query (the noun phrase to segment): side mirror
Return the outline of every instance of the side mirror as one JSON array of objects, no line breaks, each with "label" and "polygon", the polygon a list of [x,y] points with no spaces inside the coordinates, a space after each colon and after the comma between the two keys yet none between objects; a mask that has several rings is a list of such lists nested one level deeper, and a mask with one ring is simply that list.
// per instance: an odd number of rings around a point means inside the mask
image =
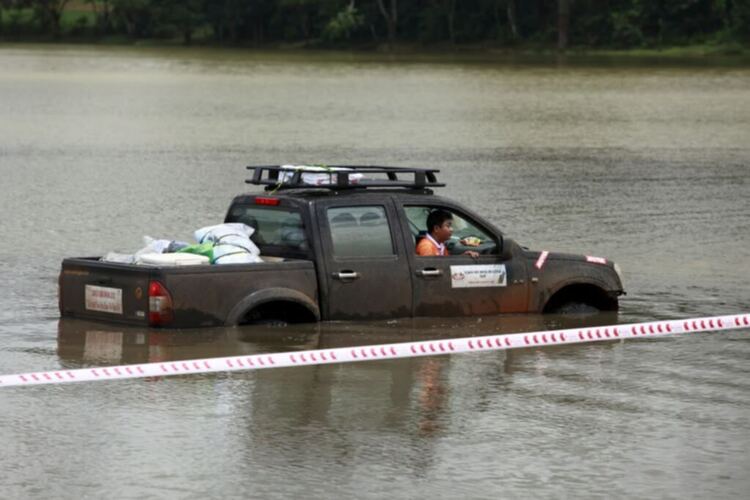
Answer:
[{"label": "side mirror", "polygon": [[501,260],[503,261],[512,259],[513,254],[513,250],[515,246],[515,242],[509,238],[505,238],[501,236],[499,242],[499,249],[498,253]]}]

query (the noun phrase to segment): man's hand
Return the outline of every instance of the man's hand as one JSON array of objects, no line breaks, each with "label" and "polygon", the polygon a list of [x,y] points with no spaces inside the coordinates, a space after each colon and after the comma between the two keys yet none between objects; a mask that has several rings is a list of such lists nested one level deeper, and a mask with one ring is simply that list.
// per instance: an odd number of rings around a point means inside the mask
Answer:
[{"label": "man's hand", "polygon": [[478,259],[480,255],[478,252],[470,250],[468,250],[464,252],[463,255],[467,255],[473,258],[474,259]]}]

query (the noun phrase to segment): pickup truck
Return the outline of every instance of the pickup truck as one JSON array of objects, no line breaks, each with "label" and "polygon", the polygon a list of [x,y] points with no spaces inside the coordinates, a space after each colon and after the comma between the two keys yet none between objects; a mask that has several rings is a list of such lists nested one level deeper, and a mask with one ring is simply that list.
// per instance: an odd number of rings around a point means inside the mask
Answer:
[{"label": "pickup truck", "polygon": [[[285,323],[336,320],[364,320],[418,316],[455,316],[564,311],[581,307],[598,310],[616,310],[623,288],[618,266],[605,258],[528,250],[501,232],[493,223],[460,204],[434,194],[433,188],[445,186],[437,181],[435,169],[340,166],[321,168],[278,166],[255,166],[249,183],[266,189],[234,197],[224,222],[242,222],[255,229],[252,239],[260,250],[263,262],[248,264],[157,266],[104,262],[98,257],[64,258],[59,279],[59,305],[61,316],[155,327],[177,328],[264,323]],[[426,233],[426,217],[438,208],[453,215],[454,236],[447,242],[448,256],[417,256],[415,246]]]}]

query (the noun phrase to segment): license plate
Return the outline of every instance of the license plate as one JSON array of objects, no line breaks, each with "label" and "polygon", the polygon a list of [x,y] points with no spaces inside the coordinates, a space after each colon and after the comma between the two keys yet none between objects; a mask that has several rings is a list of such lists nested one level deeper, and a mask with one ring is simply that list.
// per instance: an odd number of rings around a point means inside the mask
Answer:
[{"label": "license plate", "polygon": [[89,285],[85,285],[85,306],[86,310],[110,313],[113,314],[123,314],[122,301],[122,289]]}]

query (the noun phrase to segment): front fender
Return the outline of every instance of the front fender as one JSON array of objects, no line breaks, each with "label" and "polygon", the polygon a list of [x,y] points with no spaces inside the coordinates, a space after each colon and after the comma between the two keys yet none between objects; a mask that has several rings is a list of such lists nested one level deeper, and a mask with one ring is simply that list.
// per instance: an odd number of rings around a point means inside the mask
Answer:
[{"label": "front fender", "polygon": [[606,293],[614,296],[618,296],[622,293],[622,289],[614,285],[611,280],[604,280],[591,277],[569,277],[571,278],[556,282],[551,286],[543,288],[547,299],[553,296],[561,290],[567,287],[575,285],[590,285],[601,289]]},{"label": "front fender", "polygon": [[622,284],[612,262],[600,263],[587,262],[584,256],[574,256],[562,255],[558,257],[551,254],[547,260],[541,268],[535,265],[538,260],[534,259],[530,262],[531,280],[533,284],[532,295],[537,310],[543,310],[549,299],[562,290],[567,287],[578,285],[596,287],[613,299],[624,293]]}]

